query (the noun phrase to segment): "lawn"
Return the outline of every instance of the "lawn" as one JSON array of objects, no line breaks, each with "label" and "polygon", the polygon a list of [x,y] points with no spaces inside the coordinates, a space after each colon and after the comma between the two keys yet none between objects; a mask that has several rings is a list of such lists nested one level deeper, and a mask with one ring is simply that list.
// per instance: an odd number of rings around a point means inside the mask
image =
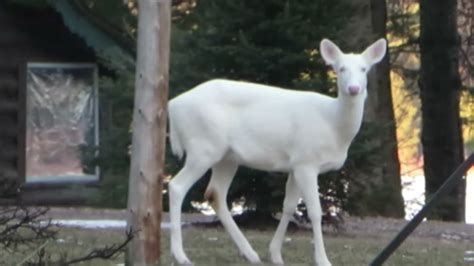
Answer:
[{"label": "lawn", "polygon": [[[408,239],[385,265],[474,265],[464,261],[464,253],[468,250],[474,250],[474,244],[470,242],[443,240],[432,238],[416,238]],[[221,227],[206,228],[200,227],[187,227],[182,230],[185,241],[185,249],[190,259],[198,265],[245,265],[246,261],[242,258],[226,233]],[[378,237],[373,235],[365,237],[344,235],[326,234],[325,238],[328,255],[333,265],[367,265],[389,240],[388,236]],[[85,253],[93,248],[120,241],[125,236],[121,230],[95,230],[61,229],[58,236],[58,241],[46,244],[46,250],[54,260],[67,253],[70,258]],[[309,265],[312,261],[312,255],[311,232],[306,230],[290,231],[283,249],[283,255],[287,265]],[[245,234],[264,262],[269,265],[268,245],[273,234],[273,230],[258,231],[254,230],[244,230]],[[165,230],[162,242],[162,265],[171,265],[174,261],[170,258],[169,245],[169,231]],[[15,265],[24,259],[25,255],[12,255],[0,250],[0,265]],[[95,260],[81,265],[113,265],[123,262],[123,253],[120,256],[109,261],[103,261]]]}]

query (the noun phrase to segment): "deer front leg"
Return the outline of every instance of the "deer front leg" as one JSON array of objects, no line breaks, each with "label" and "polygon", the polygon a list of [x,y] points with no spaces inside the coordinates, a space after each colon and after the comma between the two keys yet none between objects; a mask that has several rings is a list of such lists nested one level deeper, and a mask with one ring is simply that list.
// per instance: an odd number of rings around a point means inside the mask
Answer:
[{"label": "deer front leg", "polygon": [[285,234],[290,220],[293,215],[301,194],[296,185],[294,178],[292,174],[290,174],[287,181],[286,185],[285,198],[283,204],[282,216],[274,236],[270,244],[269,248],[272,264],[284,264],[281,253],[281,250]]},{"label": "deer front leg", "polygon": [[318,174],[318,170],[311,167],[298,167],[293,173],[297,187],[301,190],[304,199],[308,210],[308,215],[312,223],[314,244],[314,253],[316,264],[319,266],[330,266],[331,264],[328,259],[325,250],[323,240],[321,223],[322,217],[322,211],[319,196],[317,178]]}]

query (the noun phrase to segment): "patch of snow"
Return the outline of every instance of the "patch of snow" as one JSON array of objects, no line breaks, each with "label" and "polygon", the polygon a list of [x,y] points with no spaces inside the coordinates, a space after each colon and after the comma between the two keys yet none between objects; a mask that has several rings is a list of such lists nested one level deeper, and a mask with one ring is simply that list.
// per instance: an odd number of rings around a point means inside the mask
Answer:
[{"label": "patch of snow", "polygon": [[474,224],[474,175],[472,174],[471,174],[466,177],[466,203],[465,207],[466,211],[465,215],[466,223],[469,224]]},{"label": "patch of snow", "polygon": [[[124,220],[113,220],[109,219],[95,220],[67,219],[55,219],[50,222],[56,226],[70,228],[96,229],[121,229],[126,228],[127,222]],[[161,228],[166,229],[170,229],[170,223],[164,222],[161,224]],[[46,225],[48,221],[44,221],[39,225]]]},{"label": "patch of snow", "polygon": [[424,196],[425,188],[425,180],[424,176],[402,176],[402,193],[405,203],[405,219],[410,220],[419,212],[425,203],[425,194]]},{"label": "patch of snow", "polygon": [[[417,212],[424,206],[425,202],[425,179],[423,175],[411,176],[405,175],[401,177],[402,181],[402,193],[405,203],[405,219],[408,220],[412,219]],[[465,220],[467,224],[474,224],[474,175],[471,173],[466,176],[466,183]]]},{"label": "patch of snow", "polygon": [[472,250],[468,250],[466,251],[465,252],[464,261],[467,262],[474,262],[474,251]]},{"label": "patch of snow", "polygon": [[[202,213],[203,214],[207,216],[214,216],[217,214],[216,213],[211,205],[208,201],[198,202],[200,201],[191,201],[191,206]],[[245,203],[245,199],[242,199],[242,198],[232,202],[232,206],[230,210],[232,216],[239,215],[243,213],[243,212],[247,210],[248,209],[244,207]]]}]

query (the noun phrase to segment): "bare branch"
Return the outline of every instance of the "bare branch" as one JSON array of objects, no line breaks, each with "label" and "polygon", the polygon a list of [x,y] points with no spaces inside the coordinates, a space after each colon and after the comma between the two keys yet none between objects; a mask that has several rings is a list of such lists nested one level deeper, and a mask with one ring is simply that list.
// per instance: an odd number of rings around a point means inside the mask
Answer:
[{"label": "bare branch", "polygon": [[2,206],[0,209],[0,245],[6,250],[10,251],[20,245],[32,246],[49,239],[54,238],[57,232],[51,229],[53,226],[50,220],[45,221],[41,224],[42,220],[41,219],[49,210],[49,208],[33,207],[28,208],[23,206]]},{"label": "bare branch", "polygon": [[91,260],[96,259],[109,259],[113,257],[119,253],[125,251],[125,248],[135,235],[136,232],[133,232],[130,228],[130,230],[126,232],[126,237],[124,241],[122,243],[118,244],[113,244],[109,246],[102,248],[92,250],[91,252],[86,255],[82,257],[76,258],[65,262],[66,265],[82,262]]}]

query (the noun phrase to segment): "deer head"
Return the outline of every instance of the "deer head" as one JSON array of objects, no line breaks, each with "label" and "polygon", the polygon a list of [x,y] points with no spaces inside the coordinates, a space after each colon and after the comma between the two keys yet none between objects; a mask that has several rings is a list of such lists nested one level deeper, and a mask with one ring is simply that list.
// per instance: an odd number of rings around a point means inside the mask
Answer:
[{"label": "deer head", "polygon": [[366,95],[367,79],[367,74],[371,67],[382,60],[386,52],[386,48],[387,44],[385,39],[380,39],[371,45],[361,54],[346,54],[341,51],[337,45],[327,39],[323,39],[321,42],[320,47],[321,54],[327,65],[331,65],[337,75],[338,95],[349,95],[353,96],[362,95]]}]

